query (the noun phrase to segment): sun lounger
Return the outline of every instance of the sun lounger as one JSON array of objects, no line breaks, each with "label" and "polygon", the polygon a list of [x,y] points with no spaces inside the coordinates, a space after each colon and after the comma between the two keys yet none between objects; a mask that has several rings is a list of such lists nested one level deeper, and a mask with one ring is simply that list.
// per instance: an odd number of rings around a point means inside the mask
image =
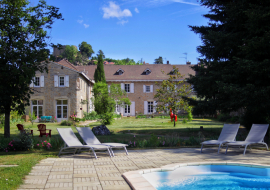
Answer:
[{"label": "sun lounger", "polygon": [[124,148],[125,151],[128,156],[128,152],[126,148],[127,144],[117,143],[101,143],[93,133],[90,127],[76,127],[77,130],[84,141],[87,145],[104,145],[109,147],[114,157],[114,154],[112,150],[112,148]]},{"label": "sun lounger", "polygon": [[267,145],[264,141],[264,138],[268,129],[269,125],[270,124],[253,124],[247,137],[245,140],[246,141],[238,141],[231,143],[227,143],[226,153],[224,154],[227,154],[228,147],[245,147],[243,155],[245,155],[246,150],[249,145],[251,149],[251,145],[255,146],[260,145],[266,146],[266,147],[268,151],[268,147]]},{"label": "sun lounger", "polygon": [[[97,159],[97,157],[95,151],[96,150],[107,150],[111,158],[111,155],[110,150],[108,146],[100,145],[83,145],[78,139],[74,133],[71,128],[57,128],[57,130],[65,143],[64,148],[61,148],[60,152],[59,152],[58,156],[62,153],[71,153],[75,154],[77,150],[86,149],[90,150],[89,151],[89,153],[91,149],[93,153],[96,159]],[[74,151],[70,152],[64,152],[62,151],[67,149],[74,149]]]},{"label": "sun lounger", "polygon": [[218,150],[218,154],[220,151],[220,147],[224,145],[226,143],[230,142],[234,142],[239,128],[240,124],[224,124],[223,128],[219,137],[218,140],[213,140],[205,141],[200,144],[202,144],[201,149],[201,154],[202,152],[203,146],[207,146],[206,145],[210,146],[217,145],[219,146]]}]

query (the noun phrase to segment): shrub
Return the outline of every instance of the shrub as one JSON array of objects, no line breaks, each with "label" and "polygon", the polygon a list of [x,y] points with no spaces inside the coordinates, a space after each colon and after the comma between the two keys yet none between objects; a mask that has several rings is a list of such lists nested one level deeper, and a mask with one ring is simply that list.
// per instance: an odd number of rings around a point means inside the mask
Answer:
[{"label": "shrub", "polygon": [[25,131],[20,132],[18,138],[11,140],[4,150],[5,151],[7,152],[12,151],[21,151],[28,150],[32,149],[34,144],[33,145],[33,140],[31,135],[28,130],[29,129],[25,129]]},{"label": "shrub", "polygon": [[182,123],[185,124],[187,123],[187,119],[185,118],[183,118]]},{"label": "shrub", "polygon": [[231,118],[232,117],[228,114],[219,114],[217,117],[218,121],[225,122]]},{"label": "shrub", "polygon": [[187,116],[188,120],[188,121],[192,121],[193,119],[192,111],[192,107],[190,105],[188,108],[188,112],[187,110],[188,114]]},{"label": "shrub", "polygon": [[70,120],[62,120],[60,124],[62,126],[72,126],[73,124],[74,123]]},{"label": "shrub", "polygon": [[37,118],[37,115],[36,117],[34,111],[32,115],[30,111],[29,112],[29,119],[33,126],[34,120],[38,119]]},{"label": "shrub", "polygon": [[112,123],[114,120],[114,113],[110,112],[106,112],[108,113],[101,114],[100,117],[100,122],[104,125],[108,125],[112,124]]},{"label": "shrub", "polygon": [[84,113],[84,119],[89,120],[95,120],[99,119],[99,117],[95,111],[93,111],[89,113],[85,112]]}]

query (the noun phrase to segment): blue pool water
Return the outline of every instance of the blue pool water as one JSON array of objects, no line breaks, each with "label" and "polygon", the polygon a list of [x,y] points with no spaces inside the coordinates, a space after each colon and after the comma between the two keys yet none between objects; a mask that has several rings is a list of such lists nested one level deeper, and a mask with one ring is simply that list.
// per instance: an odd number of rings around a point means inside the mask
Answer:
[{"label": "blue pool water", "polygon": [[257,189],[262,190],[270,190],[270,168],[255,168],[239,166],[209,165],[204,165],[202,166],[191,166],[181,167],[173,171],[163,172],[155,172],[142,175],[158,190],[174,190],[178,189],[185,190],[253,190]]}]

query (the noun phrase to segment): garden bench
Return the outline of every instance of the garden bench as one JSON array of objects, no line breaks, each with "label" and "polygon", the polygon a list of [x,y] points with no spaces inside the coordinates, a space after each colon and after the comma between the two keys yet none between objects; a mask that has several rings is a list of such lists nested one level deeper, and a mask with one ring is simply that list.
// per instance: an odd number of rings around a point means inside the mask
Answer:
[{"label": "garden bench", "polygon": [[[39,137],[43,137],[41,136],[46,135],[47,138],[47,136],[51,137],[51,129],[46,129],[46,125],[44,124],[40,124],[37,126],[39,130],[38,130],[40,133]],[[46,133],[47,130],[49,130],[49,133]]]},{"label": "garden bench", "polygon": [[[22,124],[17,124],[17,127],[20,132],[26,132]],[[33,130],[29,130],[31,131],[30,134],[32,134],[33,137]]]},{"label": "garden bench", "polygon": [[41,116],[39,120],[39,122],[52,122],[53,120],[52,116]]}]

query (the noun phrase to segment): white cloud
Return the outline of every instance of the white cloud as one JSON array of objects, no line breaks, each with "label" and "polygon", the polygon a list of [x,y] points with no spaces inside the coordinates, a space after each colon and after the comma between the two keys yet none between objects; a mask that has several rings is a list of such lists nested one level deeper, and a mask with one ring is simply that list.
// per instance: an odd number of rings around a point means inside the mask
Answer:
[{"label": "white cloud", "polygon": [[83,24],[86,29],[87,27],[88,29],[89,25],[85,24]]},{"label": "white cloud", "polygon": [[118,24],[123,25],[129,22],[127,21],[129,20],[121,20],[116,23]]},{"label": "white cloud", "polygon": [[78,23],[82,24],[83,22],[83,20],[77,20]]},{"label": "white cloud", "polygon": [[171,0],[174,2],[185,4],[193,5],[198,6],[199,6],[201,5],[196,3],[190,2],[189,2],[182,0]]},{"label": "white cloud", "polygon": [[124,17],[131,17],[132,15],[131,11],[128,9],[124,9],[123,12],[118,4],[117,6],[114,2],[110,1],[108,7],[103,7],[102,9],[104,13],[103,16],[103,18],[108,19],[112,17],[112,18],[115,17],[119,19],[123,18]]},{"label": "white cloud", "polygon": [[139,13],[139,11],[136,7],[135,9],[135,12],[138,13]]}]

